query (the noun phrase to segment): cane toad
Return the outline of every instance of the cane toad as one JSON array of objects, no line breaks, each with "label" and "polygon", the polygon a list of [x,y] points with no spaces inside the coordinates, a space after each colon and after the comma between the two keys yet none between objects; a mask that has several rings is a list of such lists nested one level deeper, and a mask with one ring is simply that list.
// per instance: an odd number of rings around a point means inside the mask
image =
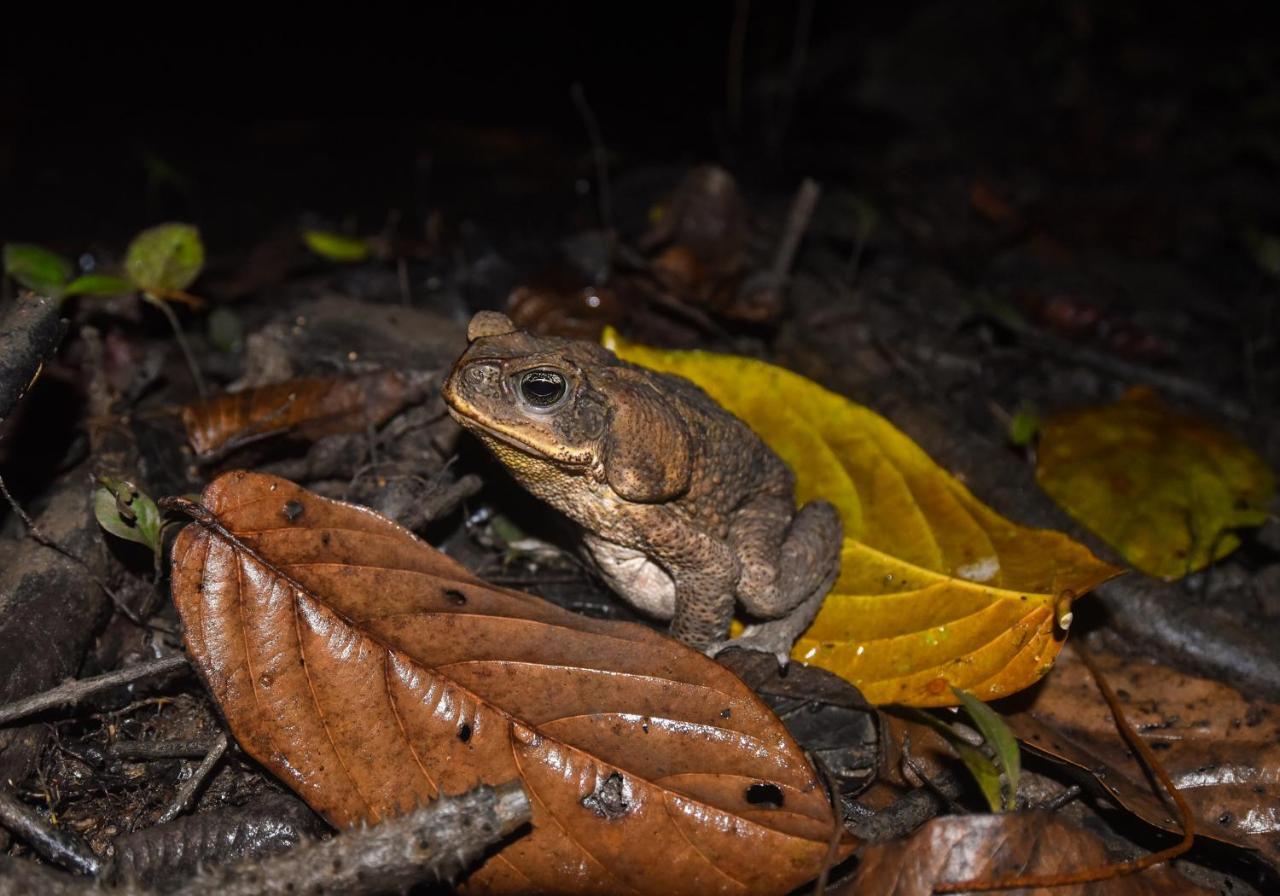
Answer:
[{"label": "cane toad", "polygon": [[[597,344],[528,334],[497,312],[479,312],[470,323],[467,350],[456,363],[442,390],[452,415],[491,449],[523,486],[582,526],[585,549],[611,586],[638,609],[671,622],[670,632],[683,642],[714,654],[728,643],[774,653],[783,664],[795,639],[809,625],[838,574],[842,526],[832,505],[816,500],[795,511],[794,480],[790,470],[749,428],[687,379],[632,366]],[[725,642],[736,602],[756,621],[735,642]]]}]

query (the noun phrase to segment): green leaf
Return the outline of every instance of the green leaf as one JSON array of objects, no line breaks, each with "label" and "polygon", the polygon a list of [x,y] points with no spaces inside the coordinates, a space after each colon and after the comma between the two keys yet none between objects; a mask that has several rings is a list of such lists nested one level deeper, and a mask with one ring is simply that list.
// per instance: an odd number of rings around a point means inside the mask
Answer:
[{"label": "green leaf", "polygon": [[147,229],[135,237],[126,252],[125,269],[128,276],[139,289],[149,292],[162,293],[184,290],[195,280],[203,267],[205,253],[197,228],[191,225],[179,223],[168,223]]},{"label": "green leaf", "polygon": [[105,274],[86,274],[73,280],[65,287],[65,294],[69,296],[80,295],[92,295],[96,296],[113,295],[134,292],[136,288],[132,281],[120,276]]},{"label": "green leaf", "polygon": [[370,246],[366,240],[326,231],[306,230],[303,234],[304,242],[311,251],[331,261],[338,262],[359,262],[365,260],[370,254]]},{"label": "green leaf", "polygon": [[961,701],[964,708],[994,754],[996,761],[1004,775],[1007,788],[1001,791],[1005,810],[1010,812],[1014,809],[1020,771],[1020,752],[1016,739],[1001,717],[985,703],[979,700],[969,692],[952,687],[953,691]]},{"label": "green leaf", "polygon": [[978,785],[992,812],[997,813],[1007,809],[1001,787],[1000,768],[981,748],[970,743],[950,726],[930,713],[916,708],[897,706],[892,710],[903,717],[930,727],[939,733],[955,751]]},{"label": "green leaf", "polygon": [[158,552],[160,547],[161,515],[154,501],[127,481],[103,476],[99,481],[101,485],[94,494],[94,507],[95,517],[104,530],[115,536],[147,546],[154,552]]},{"label": "green leaf", "polygon": [[9,243],[3,247],[4,272],[24,287],[38,293],[56,298],[63,296],[65,285],[75,271],[70,262],[57,253],[33,244]]},{"label": "green leaf", "polygon": [[1041,426],[1041,420],[1038,414],[1032,409],[1024,407],[1018,410],[1011,419],[1008,426],[1008,437],[1010,442],[1017,447],[1024,447],[1032,443],[1039,433]]}]

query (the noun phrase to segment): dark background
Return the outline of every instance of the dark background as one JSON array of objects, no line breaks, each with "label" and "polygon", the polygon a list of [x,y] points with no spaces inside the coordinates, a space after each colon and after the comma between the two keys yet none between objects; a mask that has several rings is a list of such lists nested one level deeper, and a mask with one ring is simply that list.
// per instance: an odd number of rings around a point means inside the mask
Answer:
[{"label": "dark background", "polygon": [[[124,23],[77,16],[5,28],[0,86],[0,240],[34,240],[72,248],[86,240],[116,240],[168,216],[196,219],[212,239],[243,238],[300,209],[380,220],[391,207],[410,213],[430,205],[482,205],[507,189],[506,214],[536,222],[545,214],[521,202],[570,196],[575,178],[589,172],[586,132],[568,93],[571,83],[583,84],[618,172],[656,163],[722,159],[756,182],[783,182],[797,171],[852,182],[871,178],[904,136],[933,164],[994,169],[1032,162],[1050,178],[1128,178],[1131,191],[1167,190],[1224,162],[1274,178],[1280,153],[1280,105],[1273,4],[1168,4],[1095,2],[750,3],[744,47],[742,114],[735,119],[727,110],[726,68],[736,4],[424,4],[395,18],[354,8],[270,25],[210,8],[173,9],[171,19]],[[793,49],[805,9],[812,18],[800,65]]]}]

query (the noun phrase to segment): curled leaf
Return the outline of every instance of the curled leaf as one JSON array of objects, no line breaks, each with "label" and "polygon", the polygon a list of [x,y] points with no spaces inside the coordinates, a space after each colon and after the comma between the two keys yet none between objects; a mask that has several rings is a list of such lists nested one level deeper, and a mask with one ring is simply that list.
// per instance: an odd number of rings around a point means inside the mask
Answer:
[{"label": "curled leaf", "polygon": [[629,343],[607,330],[605,342],[625,360],[689,378],[750,426],[795,472],[798,502],[822,498],[834,504],[842,517],[845,536],[840,577],[811,628],[796,642],[793,658],[823,667],[853,682],[870,702],[926,706],[954,705],[953,685],[988,700],[1023,689],[1047,672],[1060,649],[1073,600],[1119,572],[1061,533],[1018,526],[987,507],[883,417],[787,370],[752,359],[697,351],[663,351]]},{"label": "curled leaf", "polygon": [[498,850],[467,882],[473,892],[669,893],[680,892],[784,893],[820,873],[836,823],[823,786],[781,723],[732,672],[645,626],[587,619],[527,595],[487,585],[404,529],[369,511],[320,497],[282,479],[237,471],[213,481],[173,549],[173,594],[184,624],[187,648],[244,750],[278,775],[333,824],[344,827],[398,814],[437,797],[519,777],[533,808],[532,831]]},{"label": "curled leaf", "polygon": [[126,251],[125,266],[126,273],[138,289],[157,295],[183,291],[197,278],[204,264],[204,248],[196,226],[180,223],[166,223],[148,229],[136,235]]},{"label": "curled leaf", "polygon": [[199,458],[207,459],[252,442],[276,435],[286,435],[308,440],[340,432],[362,432],[366,427],[380,425],[411,401],[419,397],[419,389],[406,376],[394,371],[380,371],[355,377],[300,378],[234,393],[226,393],[186,405],[182,410],[182,419],[190,442]]},{"label": "curled leaf", "polygon": [[141,544],[155,551],[159,551],[160,543],[161,515],[154,501],[128,481],[104,476],[94,496],[94,507],[95,517],[104,530],[115,536]]},{"label": "curled leaf", "polygon": [[1275,475],[1263,460],[1235,437],[1203,421],[1176,413],[1148,389],[1134,389],[1113,404],[1056,414],[1046,422],[1039,448],[1037,478],[1042,488],[1078,521],[1112,545],[1127,561],[1148,574],[1170,580],[1187,575],[1230,553],[1241,543],[1232,530],[1264,523],[1275,492]]}]

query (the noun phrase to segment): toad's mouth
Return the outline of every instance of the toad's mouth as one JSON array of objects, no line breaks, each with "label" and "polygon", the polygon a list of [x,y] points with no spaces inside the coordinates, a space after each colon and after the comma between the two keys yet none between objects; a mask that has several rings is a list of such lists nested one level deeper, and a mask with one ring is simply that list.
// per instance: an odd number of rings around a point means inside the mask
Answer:
[{"label": "toad's mouth", "polygon": [[563,453],[552,453],[513,433],[495,427],[466,413],[465,409],[456,407],[451,402],[448,406],[451,414],[463,427],[470,430],[482,438],[490,438],[525,454],[567,466],[588,467],[592,464],[589,452]]}]

